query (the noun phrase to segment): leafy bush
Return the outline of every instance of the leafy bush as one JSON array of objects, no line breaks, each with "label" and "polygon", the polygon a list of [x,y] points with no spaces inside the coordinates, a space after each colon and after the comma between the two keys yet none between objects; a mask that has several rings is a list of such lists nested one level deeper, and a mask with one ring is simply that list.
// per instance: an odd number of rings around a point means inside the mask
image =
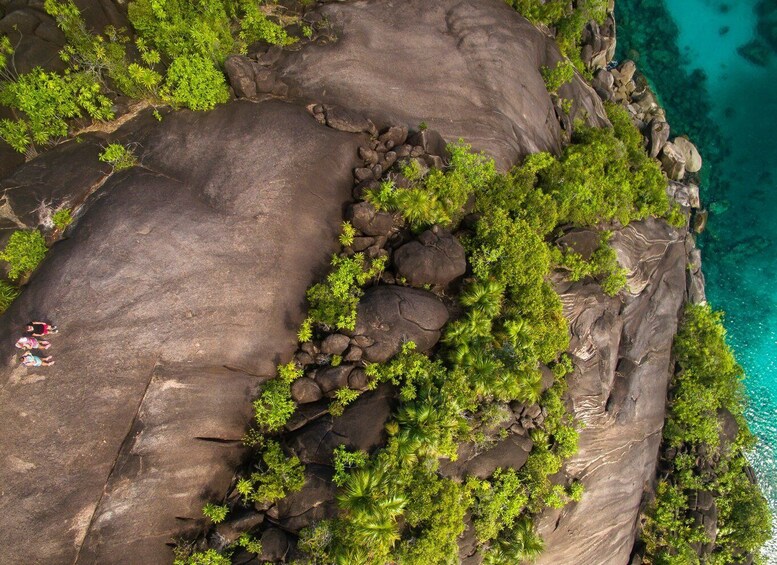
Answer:
[{"label": "leafy bush", "polygon": [[528,502],[528,496],[525,488],[514,469],[505,470],[499,467],[493,475],[490,481],[479,481],[472,479],[475,504],[473,511],[475,532],[478,540],[482,543],[497,538],[502,530],[510,527],[519,516]]},{"label": "leafy bush", "polygon": [[[771,536],[771,516],[767,503],[758,487],[747,478],[748,463],[745,455],[755,444],[743,416],[744,394],[742,381],[743,373],[726,342],[721,313],[714,312],[708,305],[688,305],[674,347],[678,367],[671,388],[667,419],[664,429],[664,447],[673,447],[678,453],[666,463],[672,470],[658,485],[655,500],[647,511],[641,536],[646,548],[646,558],[655,563],[699,563],[693,544],[710,542],[702,525],[696,523],[691,513],[691,497],[697,490],[713,493],[718,512],[717,533],[713,550],[707,562],[720,565],[746,561],[748,555],[757,553],[759,549]],[[722,409],[730,412],[739,424],[739,432],[733,443],[721,444],[719,414]]]},{"label": "leafy bush", "polygon": [[251,473],[249,477],[240,479],[237,484],[236,489],[246,502],[251,501],[261,503],[272,503],[291,493],[301,490],[305,483],[304,467],[296,456],[287,457],[278,443],[274,441],[268,441],[262,456],[262,464],[260,469],[255,472]]},{"label": "leafy bush", "polygon": [[376,277],[383,271],[387,257],[381,257],[371,260],[367,260],[362,253],[357,253],[351,257],[342,257],[334,254],[331,262],[333,269],[327,277],[326,282],[314,284],[307,292],[307,297],[310,304],[309,317],[315,323],[321,324],[327,328],[346,329],[352,330],[355,324],[356,316],[356,308],[363,293],[361,287],[371,279]]},{"label": "leafy bush", "polygon": [[568,249],[562,251],[556,248],[553,251],[553,260],[560,267],[569,271],[569,280],[578,281],[587,277],[594,277],[600,281],[603,291],[612,297],[627,285],[627,271],[618,264],[616,252],[609,244],[613,232],[603,231],[600,236],[600,243],[598,247],[592,254],[589,260],[585,261],[580,254]]},{"label": "leafy bush", "polygon": [[451,156],[449,168],[445,171],[433,168],[422,178],[414,160],[403,171],[404,175],[413,185],[409,188],[397,188],[392,181],[384,181],[378,189],[367,191],[365,198],[379,209],[384,210],[399,211],[407,222],[416,228],[421,228],[434,224],[448,225],[460,218],[462,209],[471,194],[482,188],[496,176],[494,161],[481,154],[472,153],[468,145],[461,142],[447,146]]},{"label": "leafy bush", "polygon": [[626,226],[630,221],[653,216],[662,216],[670,211],[666,190],[666,181],[657,162],[649,158],[643,149],[641,135],[631,123],[626,110],[614,105],[606,105],[608,115],[613,124],[614,128],[578,128],[573,137],[573,143],[566,148],[558,161],[550,161],[539,171],[539,184],[556,201],[560,223],[581,226],[590,226],[615,220]]},{"label": "leafy bush", "polygon": [[212,503],[206,503],[202,509],[202,513],[215,524],[217,524],[224,521],[228,513],[228,507],[225,505],[216,505]]},{"label": "leafy bush", "polygon": [[231,565],[231,558],[227,555],[223,555],[213,549],[210,549],[204,552],[195,552],[189,555],[177,555],[172,565]]},{"label": "leafy bush", "polygon": [[212,61],[199,54],[178,56],[168,67],[165,83],[161,91],[162,98],[171,105],[188,107],[193,110],[210,110],[218,104],[226,102],[229,97],[226,81],[222,72],[213,65]]},{"label": "leafy bush", "polygon": [[10,280],[15,280],[33,271],[40,263],[44,258],[48,249],[43,235],[37,230],[30,230],[28,231],[18,230],[13,232],[2,252],[0,252],[0,260],[8,262],[10,267],[9,276]]},{"label": "leafy bush", "polygon": [[540,70],[548,92],[553,93],[557,93],[560,87],[573,79],[575,71],[574,65],[568,60],[558,61],[558,64],[553,68],[544,67]]},{"label": "leafy bush", "polygon": [[21,75],[13,81],[5,82],[0,86],[0,103],[22,114],[16,120],[4,119],[0,121],[0,136],[4,139],[17,151],[24,152],[33,144],[43,145],[54,139],[67,136],[68,130],[67,120],[87,116],[100,120],[112,119],[111,101],[101,93],[100,85],[92,75],[82,72],[73,72],[67,71],[62,75],[36,67],[28,73]]},{"label": "leafy bush", "polygon": [[88,30],[77,6],[71,1],[45,0],[44,7],[47,13],[53,17],[65,36],[67,42],[60,54],[62,59],[75,71],[82,71],[94,76],[98,80],[109,90],[118,89],[122,94],[134,98],[156,97],[156,89],[163,77],[151,67],[160,62],[160,55],[156,50],[148,49],[142,40],[138,39],[135,44],[143,64],[131,61],[127,53],[127,46],[129,39],[123,32],[111,26],[106,27],[103,34],[93,34]]},{"label": "leafy bush", "polygon": [[208,110],[228,99],[228,90],[221,68],[226,58],[232,53],[245,53],[248,44],[261,40],[276,45],[289,45],[297,40],[289,36],[279,18],[273,16],[273,5],[262,0],[133,0],[128,5],[129,18],[140,39],[169,62],[161,92],[163,99],[172,104],[196,110]]},{"label": "leafy bush", "polygon": [[297,408],[291,397],[291,383],[302,375],[302,370],[297,368],[292,361],[285,365],[278,365],[278,375],[264,385],[262,393],[258,399],[254,400],[253,405],[255,418],[260,428],[269,431],[276,431],[282,428]]},{"label": "leafy bush", "polygon": [[361,468],[367,463],[368,455],[362,451],[349,451],[344,445],[340,445],[334,450],[333,457],[333,465],[335,472],[333,478],[333,482],[338,486],[342,486],[347,478],[347,472],[352,469]]},{"label": "leafy bush", "polygon": [[262,545],[260,540],[257,540],[247,533],[244,533],[240,535],[235,543],[239,547],[243,547],[246,551],[260,555],[262,552]]},{"label": "leafy bush", "polygon": [[134,167],[137,163],[137,159],[131,149],[130,149],[120,144],[110,143],[99,156],[99,160],[111,164],[115,172]]},{"label": "leafy bush", "polygon": [[18,296],[20,293],[19,289],[6,281],[0,280],[0,314],[2,314]]},{"label": "leafy bush", "polygon": [[73,219],[70,209],[62,208],[54,213],[52,216],[52,221],[56,229],[63,230],[72,223]]},{"label": "leafy bush", "polygon": [[507,0],[521,14],[535,24],[542,24],[555,29],[556,41],[563,54],[574,62],[580,70],[584,70],[580,55],[581,40],[585,24],[590,20],[594,20],[601,24],[606,16],[609,0],[579,0],[573,3],[566,0]]}]

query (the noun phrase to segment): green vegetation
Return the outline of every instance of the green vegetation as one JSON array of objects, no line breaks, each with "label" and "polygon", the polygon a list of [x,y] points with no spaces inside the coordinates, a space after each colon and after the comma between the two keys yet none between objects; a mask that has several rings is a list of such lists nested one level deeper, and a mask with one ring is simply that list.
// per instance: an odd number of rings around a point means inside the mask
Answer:
[{"label": "green vegetation", "polygon": [[225,505],[216,505],[212,503],[206,503],[202,509],[202,513],[215,524],[217,524],[224,521],[228,513],[228,507]]},{"label": "green vegetation", "polygon": [[251,473],[247,478],[242,478],[238,481],[236,489],[245,502],[272,503],[293,492],[298,492],[305,484],[304,467],[296,456],[287,457],[279,443],[268,440],[261,457],[261,463],[256,471]]},{"label": "green vegetation", "polygon": [[368,455],[362,451],[349,451],[344,445],[340,445],[334,450],[333,457],[333,465],[335,472],[333,477],[333,481],[337,486],[341,486],[345,483],[347,476],[347,472],[350,470],[364,467],[368,459]]},{"label": "green vegetation", "polygon": [[565,0],[507,0],[516,10],[533,23],[547,26],[555,31],[555,39],[563,55],[570,59],[581,72],[585,71],[580,55],[582,33],[587,22],[593,20],[600,24],[604,22],[609,4],[608,0],[579,0],[572,2]]},{"label": "green vegetation", "polygon": [[10,267],[8,276],[12,280],[16,280],[32,272],[44,258],[48,249],[43,235],[37,230],[16,230],[10,237],[5,247],[0,253],[0,260],[8,262]]},{"label": "green vegetation", "polygon": [[0,137],[19,152],[26,152],[32,145],[43,145],[68,135],[67,119],[88,116],[101,121],[113,118],[110,100],[100,92],[100,85],[92,75],[82,72],[67,71],[62,75],[36,68],[30,72],[0,83],[0,104],[8,107],[18,116],[15,120],[5,119],[0,120]]},{"label": "green vegetation", "polygon": [[540,70],[548,92],[556,94],[561,86],[572,80],[575,72],[575,66],[568,60],[558,61],[558,64],[553,68],[544,67]]},{"label": "green vegetation", "polygon": [[204,552],[196,552],[186,555],[185,552],[176,552],[176,557],[172,565],[231,565],[231,558],[227,555],[222,555],[212,548]]},{"label": "green vegetation", "polygon": [[243,547],[246,551],[257,554],[262,554],[262,546],[261,541],[255,539],[247,533],[242,533],[239,537],[235,543],[239,547]]},{"label": "green vegetation", "polygon": [[131,149],[117,143],[110,143],[99,156],[99,160],[111,164],[115,172],[134,167],[137,163],[137,159]]},{"label": "green vegetation", "polygon": [[6,281],[0,280],[0,314],[2,314],[18,296],[20,293],[19,289]]},{"label": "green vegetation", "polygon": [[484,186],[496,173],[493,161],[481,155],[470,152],[468,146],[460,144],[450,146],[451,166],[446,172],[434,168],[424,175],[417,161],[410,161],[402,170],[403,175],[411,184],[411,188],[399,188],[391,181],[384,181],[378,189],[366,192],[365,198],[380,210],[400,211],[407,222],[414,228],[421,229],[433,224],[449,225],[460,220],[462,209],[470,194]]},{"label": "green vegetation", "polygon": [[[73,0],[45,0],[44,8],[64,34],[67,42],[59,56],[68,66],[62,74],[37,68],[19,76],[13,64],[14,49],[8,37],[0,36],[0,103],[12,109],[14,119],[0,119],[0,137],[19,152],[35,154],[36,148],[68,136],[68,119],[88,117],[97,120],[111,120],[114,116],[110,95],[117,93],[136,99],[147,99],[153,104],[163,102],[196,110],[208,110],[228,99],[228,88],[222,69],[225,60],[230,54],[245,53],[249,44],[259,41],[286,47],[298,40],[286,32],[285,26],[300,22],[299,16],[288,13],[269,0],[133,0],[127,7],[132,28],[131,33],[108,26],[98,34],[89,30]],[[313,31],[303,26],[303,32],[310,36]]]},{"label": "green vegetation", "polygon": [[161,55],[162,62],[167,64],[164,83],[160,91],[163,100],[177,106],[183,106],[196,110],[208,110],[228,99],[228,88],[221,68],[226,58],[232,53],[245,53],[248,45],[257,41],[283,46],[293,44],[297,39],[289,36],[283,24],[295,22],[298,18],[287,18],[284,23],[274,3],[260,0],[133,0],[128,5],[129,19],[141,40]]},{"label": "green vegetation", "polygon": [[296,367],[295,363],[291,362],[287,364],[278,366],[278,376],[270,380],[264,387],[261,396],[253,402],[255,419],[262,429],[270,432],[280,430],[295,411],[296,406],[291,397],[291,384],[302,375],[302,370]]},{"label": "green vegetation", "polygon": [[[678,368],[671,386],[667,420],[664,430],[664,453],[668,448],[672,454],[664,458],[672,470],[658,483],[655,501],[647,510],[642,536],[646,549],[645,562],[665,565],[701,563],[692,543],[709,543],[703,527],[691,515],[691,501],[697,491],[712,493],[718,511],[717,532],[713,552],[703,562],[718,565],[746,561],[748,555],[757,554],[759,549],[771,536],[771,516],[766,502],[757,485],[750,482],[746,474],[748,464],[745,455],[755,443],[743,417],[744,398],[743,373],[726,342],[721,313],[714,312],[708,305],[691,305],[686,308],[684,319],[675,341],[675,352]],[[731,441],[721,439],[721,416],[728,412],[738,423],[738,435]]]},{"label": "green vegetation", "polygon": [[613,296],[625,287],[627,271],[618,265],[616,252],[609,244],[613,232],[605,231],[600,232],[600,245],[586,262],[580,254],[569,249],[561,250],[557,248],[552,249],[553,261],[561,268],[567,271],[569,280],[578,281],[590,277],[599,280],[603,290],[606,294]]},{"label": "green vegetation", "polygon": [[366,259],[363,253],[357,253],[350,257],[333,255],[331,263],[333,269],[327,277],[325,282],[315,284],[307,292],[307,297],[310,304],[309,317],[312,323],[319,324],[328,329],[345,329],[352,330],[355,324],[356,316],[356,308],[363,293],[361,287],[370,280],[376,278],[383,271],[387,258],[384,256],[373,259]]},{"label": "green vegetation", "polygon": [[52,216],[52,223],[54,224],[55,228],[61,231],[68,227],[72,223],[73,219],[72,215],[71,210],[66,208],[62,208],[54,213]]}]

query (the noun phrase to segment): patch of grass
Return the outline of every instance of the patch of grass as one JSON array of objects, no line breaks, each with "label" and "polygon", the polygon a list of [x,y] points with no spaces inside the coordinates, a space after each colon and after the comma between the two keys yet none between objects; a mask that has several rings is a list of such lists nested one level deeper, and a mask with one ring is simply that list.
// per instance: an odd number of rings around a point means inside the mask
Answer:
[{"label": "patch of grass", "polygon": [[70,209],[62,208],[54,213],[52,216],[52,221],[56,229],[60,230],[64,230],[66,228],[72,223],[73,219]]}]

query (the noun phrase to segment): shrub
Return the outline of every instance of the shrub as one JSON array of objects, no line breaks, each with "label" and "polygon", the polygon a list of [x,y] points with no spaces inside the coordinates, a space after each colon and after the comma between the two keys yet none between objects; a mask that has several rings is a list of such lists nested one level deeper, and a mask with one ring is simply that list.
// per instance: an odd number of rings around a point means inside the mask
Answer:
[{"label": "shrub", "polygon": [[574,65],[568,60],[558,61],[558,64],[553,68],[544,67],[540,70],[548,92],[556,94],[560,87],[573,79],[575,71]]},{"label": "shrub", "polygon": [[282,428],[297,408],[291,396],[291,383],[302,375],[302,370],[297,368],[292,362],[285,365],[278,365],[278,376],[266,383],[259,398],[253,401],[253,405],[255,418],[260,428],[269,431],[276,431]]},{"label": "shrub", "polygon": [[177,555],[174,561],[174,565],[231,565],[231,558],[227,555],[222,555],[212,548],[204,552],[195,552],[187,556],[181,556]]},{"label": "shrub", "polygon": [[362,253],[357,253],[351,257],[342,257],[334,255],[331,262],[333,269],[327,277],[326,282],[314,284],[307,292],[307,297],[310,304],[309,316],[314,323],[321,324],[327,328],[346,329],[352,330],[355,324],[356,316],[356,307],[363,292],[360,287],[381,273],[385,265],[386,256],[367,261]]},{"label": "shrub", "polygon": [[[718,512],[717,533],[713,550],[707,562],[717,564],[743,562],[771,537],[771,519],[769,507],[760,490],[747,477],[748,464],[745,454],[755,443],[743,417],[743,373],[726,342],[721,313],[714,312],[708,305],[688,305],[674,347],[678,368],[672,383],[666,424],[664,430],[664,446],[675,446],[679,453],[666,463],[672,470],[658,485],[655,502],[647,509],[641,536],[646,548],[646,558],[658,563],[699,562],[693,544],[709,542],[702,526],[696,523],[691,513],[690,495],[697,491],[713,493]],[[723,408],[733,414],[739,425],[739,432],[733,443],[721,445],[718,415]]]},{"label": "shrub", "polygon": [[56,229],[63,230],[72,223],[73,219],[70,209],[62,208],[54,213],[52,216],[52,221]]},{"label": "shrub", "polygon": [[262,545],[260,540],[257,540],[247,533],[242,533],[238,538],[235,544],[239,547],[243,547],[246,551],[260,555],[262,552]]},{"label": "shrub", "polygon": [[178,56],[169,66],[161,93],[163,99],[175,106],[184,106],[194,110],[210,110],[218,104],[226,102],[229,96],[226,82],[223,73],[213,66],[212,62],[201,55],[195,54]]},{"label": "shrub", "polygon": [[224,521],[228,513],[228,507],[225,505],[216,505],[212,503],[206,503],[202,509],[202,513],[215,524],[217,524]]},{"label": "shrub", "polygon": [[100,92],[101,88],[92,75],[82,72],[73,72],[67,71],[62,75],[36,67],[28,73],[21,75],[13,81],[3,83],[0,87],[0,103],[22,114],[16,120],[4,119],[0,121],[0,137],[4,138],[16,151],[25,152],[32,144],[43,145],[54,139],[67,136],[68,130],[67,120],[87,116],[100,120],[112,119],[111,101]]},{"label": "shrub", "polygon": [[278,442],[268,441],[261,459],[261,468],[255,472],[251,473],[249,477],[240,479],[237,484],[236,489],[243,497],[244,501],[251,501],[261,503],[272,503],[291,493],[301,490],[305,483],[304,467],[296,456],[287,457]]},{"label": "shrub", "polygon": [[478,540],[482,543],[497,538],[502,530],[509,528],[519,516],[528,502],[528,497],[525,488],[514,469],[505,470],[499,467],[489,481],[479,481],[470,478],[475,499],[473,511],[475,533]]},{"label": "shrub", "polygon": [[333,482],[338,486],[342,486],[345,482],[347,478],[347,474],[351,469],[362,468],[367,463],[368,455],[362,451],[349,451],[344,445],[340,445],[333,451],[333,465],[335,472],[333,478]]},{"label": "shrub", "polygon": [[368,190],[364,197],[379,209],[400,212],[405,220],[412,226],[419,229],[434,224],[449,225],[460,218],[462,209],[471,194],[487,185],[496,175],[495,163],[484,155],[471,152],[469,146],[460,141],[456,144],[449,144],[448,149],[451,155],[450,165],[446,171],[432,169],[422,179],[414,160],[403,170],[404,175],[414,185],[409,188],[397,188],[392,181],[384,181],[378,189]]},{"label": "shrub", "polygon": [[137,159],[131,149],[117,143],[110,143],[99,156],[99,160],[110,164],[116,172],[133,167],[137,164]]},{"label": "shrub", "polygon": [[16,280],[34,270],[44,258],[48,249],[43,235],[37,230],[30,230],[28,231],[18,230],[13,232],[2,252],[0,252],[0,259],[9,263],[10,268],[8,277],[12,280]]},{"label": "shrub", "polygon": [[344,221],[341,225],[341,233],[339,237],[339,242],[343,247],[347,247],[353,244],[354,238],[356,231],[352,224],[348,221]]},{"label": "shrub", "polygon": [[18,296],[20,293],[19,289],[6,281],[0,280],[0,314],[2,314]]}]

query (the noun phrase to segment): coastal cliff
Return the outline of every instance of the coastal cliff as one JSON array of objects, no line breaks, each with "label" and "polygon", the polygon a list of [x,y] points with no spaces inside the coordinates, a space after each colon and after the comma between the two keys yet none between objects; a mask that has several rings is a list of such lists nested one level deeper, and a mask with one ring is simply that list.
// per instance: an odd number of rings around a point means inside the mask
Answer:
[{"label": "coastal cliff", "polygon": [[[114,98],[117,119],[21,157],[4,145],[0,243],[5,245],[16,231],[41,230],[51,248],[0,319],[4,372],[0,386],[0,440],[4,558],[16,563],[166,563],[175,544],[182,564],[199,554],[240,563],[314,561],[418,562],[434,542],[464,563],[507,563],[531,557],[538,563],[640,563],[639,522],[655,484],[670,381],[675,371],[673,342],[685,303],[705,304],[700,258],[689,223],[703,217],[694,176],[702,162],[688,140],[671,140],[663,112],[630,61],[613,67],[615,32],[612,16],[586,23],[580,39],[582,70],[571,67],[561,85],[552,85],[551,70],[568,68],[549,27],[534,25],[501,0],[361,1],[317,4],[303,13],[312,37],[289,49],[260,42],[223,62],[230,100],[204,113]],[[22,34],[16,47],[17,70],[62,67],[51,55],[67,41],[50,16],[32,4],[6,6],[0,29]],[[591,210],[553,185],[579,183],[576,155],[592,155],[602,146],[604,169],[634,176],[634,194],[602,195],[608,206]],[[51,338],[56,365],[31,369],[19,366],[12,343],[29,318],[56,321],[61,333]],[[370,539],[347,522],[361,507],[342,493],[355,489],[356,476],[370,482],[358,502],[383,519]],[[88,28],[131,24],[122,3],[81,7]],[[136,163],[125,170],[98,157],[113,143],[129,149]],[[503,493],[508,516],[490,517],[491,493]],[[423,507],[461,512],[442,526]],[[529,546],[538,534],[543,552],[512,553],[517,540]],[[75,221],[60,229],[51,218],[62,208],[71,211]],[[420,193],[430,200],[406,201],[403,195]]]}]

